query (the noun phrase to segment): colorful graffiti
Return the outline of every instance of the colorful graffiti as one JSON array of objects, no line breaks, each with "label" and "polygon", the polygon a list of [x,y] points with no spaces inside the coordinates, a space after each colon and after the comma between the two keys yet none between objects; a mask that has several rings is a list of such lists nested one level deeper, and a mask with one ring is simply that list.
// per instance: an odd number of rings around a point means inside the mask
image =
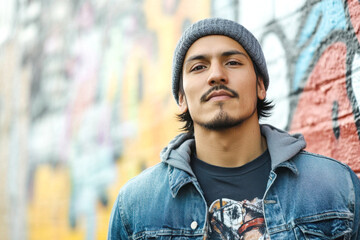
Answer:
[{"label": "colorful graffiti", "polygon": [[[303,133],[308,144],[307,150],[332,157],[348,163],[356,172],[360,173],[360,164],[358,160],[360,156],[360,121],[358,97],[360,91],[359,84],[359,64],[358,60],[360,44],[358,40],[359,30],[358,22],[360,6],[358,1],[323,0],[325,1],[307,1],[303,8],[304,10],[298,18],[299,23],[297,33],[293,38],[289,38],[280,22],[276,21],[270,23],[262,37],[262,41],[268,46],[269,42],[276,43],[277,49],[284,49],[282,55],[286,56],[286,62],[276,62],[276,67],[284,72],[275,82],[274,87],[282,92],[277,94],[278,100],[282,107],[275,109],[276,118],[272,119],[274,124],[291,131]],[[284,123],[284,116],[288,116],[287,122]],[[290,83],[284,79],[291,79]]]},{"label": "colorful graffiti", "polygon": [[[31,1],[8,1],[7,5],[11,7],[11,14],[0,14],[0,19],[7,23],[4,34],[0,38],[0,153],[4,161],[0,161],[0,189],[4,194],[0,201],[4,214],[0,215],[0,235],[5,239],[105,239],[111,207],[122,184],[145,168],[158,163],[160,150],[177,133],[180,126],[175,119],[177,108],[170,91],[172,53],[177,40],[186,26],[195,21],[210,16],[230,18],[234,20],[244,19],[250,9],[258,9],[257,3],[241,1],[203,0],[167,0],[105,1],[95,0],[73,1]],[[360,3],[356,0],[303,0],[290,10],[278,11],[282,1],[272,1],[273,7],[265,18],[250,16],[255,32],[263,46],[271,77],[269,96],[276,104],[273,115],[268,121],[281,128],[304,134],[308,144],[308,150],[334,157],[346,162],[359,174],[360,170],[360,40]],[[15,16],[20,16],[24,21],[17,21]]]}]

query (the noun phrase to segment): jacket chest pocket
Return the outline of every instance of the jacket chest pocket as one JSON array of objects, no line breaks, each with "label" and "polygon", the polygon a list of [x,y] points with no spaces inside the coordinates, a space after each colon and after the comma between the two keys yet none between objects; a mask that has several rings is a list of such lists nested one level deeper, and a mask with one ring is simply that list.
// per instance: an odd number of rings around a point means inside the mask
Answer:
[{"label": "jacket chest pocket", "polygon": [[304,222],[296,224],[295,231],[296,239],[301,240],[305,239],[308,240],[341,240],[347,240],[351,238],[351,234],[352,230],[350,226],[351,226],[351,222],[349,219],[341,218],[333,218],[329,219],[319,220],[308,222]]},{"label": "jacket chest pocket", "polygon": [[147,236],[149,237],[145,236],[144,238],[140,238],[138,239],[145,240],[201,240],[204,238],[202,237],[195,237],[179,236],[172,236],[168,235],[170,236]]},{"label": "jacket chest pocket", "polygon": [[177,233],[172,233],[168,231],[163,232],[165,231],[158,230],[160,231],[145,231],[139,234],[136,235],[131,239],[136,240],[203,240],[204,237],[200,234],[194,234],[184,231],[183,233],[175,232]]}]

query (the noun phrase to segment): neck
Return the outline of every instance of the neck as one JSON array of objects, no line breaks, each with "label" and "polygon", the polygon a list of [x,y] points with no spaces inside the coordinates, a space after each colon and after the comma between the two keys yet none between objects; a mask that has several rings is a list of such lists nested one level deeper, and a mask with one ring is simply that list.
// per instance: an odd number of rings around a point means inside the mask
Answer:
[{"label": "neck", "polygon": [[266,150],[267,146],[265,138],[261,135],[260,128],[258,121],[246,122],[246,121],[239,125],[225,130],[217,131],[206,129],[198,125],[194,126],[196,149],[196,153],[198,158],[210,164],[223,167],[238,167],[250,162],[262,154]]}]

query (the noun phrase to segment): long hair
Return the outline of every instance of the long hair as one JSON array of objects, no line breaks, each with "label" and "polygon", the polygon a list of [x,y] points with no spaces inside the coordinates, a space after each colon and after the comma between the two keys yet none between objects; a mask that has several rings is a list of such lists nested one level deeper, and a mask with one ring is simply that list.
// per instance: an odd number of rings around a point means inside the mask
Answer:
[{"label": "long hair", "polygon": [[[269,117],[274,106],[271,100],[267,100],[265,97],[263,100],[259,99],[257,99],[257,111],[258,119],[263,118]],[[185,112],[180,114],[175,115],[180,122],[184,122],[184,126],[179,129],[183,131],[190,133],[194,133],[194,125],[193,121],[189,112],[189,109]],[[254,63],[254,68],[256,76],[257,81],[263,81],[258,79],[261,78],[261,75],[257,69],[256,65]],[[182,81],[182,77],[181,77],[179,85],[179,90],[184,96],[184,91]]]}]

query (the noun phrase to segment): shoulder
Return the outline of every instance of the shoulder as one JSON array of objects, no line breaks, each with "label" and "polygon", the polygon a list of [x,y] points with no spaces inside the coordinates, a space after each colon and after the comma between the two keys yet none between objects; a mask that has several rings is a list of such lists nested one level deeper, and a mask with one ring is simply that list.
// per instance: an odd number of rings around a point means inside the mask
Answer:
[{"label": "shoulder", "polygon": [[[328,157],[303,151],[301,151],[291,159],[283,164],[280,168],[276,169],[277,177],[276,187],[287,196],[298,197],[295,199],[303,204],[311,203],[319,208],[319,205],[327,203],[329,207],[337,204],[341,205],[340,209],[352,205],[355,201],[355,194],[354,189],[358,188],[359,182],[356,178],[355,174],[347,165],[336,160]],[[303,202],[304,198],[307,201]]]},{"label": "shoulder", "polygon": [[323,187],[332,185],[337,186],[337,189],[346,189],[350,190],[353,184],[358,182],[354,182],[354,177],[355,173],[352,171],[348,165],[332,158],[317,154],[312,153],[305,151],[300,151],[294,158],[289,160],[295,164],[298,176],[298,180],[302,179],[307,182],[312,183],[313,187]]},{"label": "shoulder", "polygon": [[168,165],[162,162],[145,170],[135,177],[129,180],[119,191],[114,207],[118,217],[124,225],[128,232],[132,232],[132,223],[136,222],[142,217],[148,216],[150,210],[154,204],[160,202],[165,196],[169,194]]},{"label": "shoulder", "polygon": [[292,159],[296,165],[298,167],[302,169],[300,170],[311,170],[310,167],[314,168],[314,170],[319,171],[328,171],[332,172],[334,171],[339,172],[349,173],[350,169],[349,166],[344,163],[329,157],[318,154],[312,153],[302,150]]},{"label": "shoulder", "polygon": [[168,165],[162,162],[143,171],[138,175],[128,181],[119,191],[119,195],[126,195],[128,198],[133,196],[133,197],[137,198],[149,191],[152,191],[154,188],[166,183],[168,178]]}]

